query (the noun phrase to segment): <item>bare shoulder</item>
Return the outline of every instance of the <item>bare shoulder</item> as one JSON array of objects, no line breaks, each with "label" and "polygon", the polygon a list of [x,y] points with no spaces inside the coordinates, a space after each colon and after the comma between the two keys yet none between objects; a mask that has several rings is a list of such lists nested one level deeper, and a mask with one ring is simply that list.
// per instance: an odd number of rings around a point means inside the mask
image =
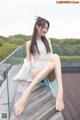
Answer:
[{"label": "bare shoulder", "polygon": [[32,40],[28,40],[26,43],[26,45],[29,45],[30,47],[31,41]]}]

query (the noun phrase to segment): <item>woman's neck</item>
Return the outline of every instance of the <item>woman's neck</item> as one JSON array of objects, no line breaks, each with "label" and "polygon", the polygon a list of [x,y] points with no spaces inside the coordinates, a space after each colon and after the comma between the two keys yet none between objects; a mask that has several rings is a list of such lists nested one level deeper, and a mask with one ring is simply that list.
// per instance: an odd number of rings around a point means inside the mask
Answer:
[{"label": "woman's neck", "polygon": [[41,40],[41,36],[39,35],[37,35],[36,39],[39,40]]}]

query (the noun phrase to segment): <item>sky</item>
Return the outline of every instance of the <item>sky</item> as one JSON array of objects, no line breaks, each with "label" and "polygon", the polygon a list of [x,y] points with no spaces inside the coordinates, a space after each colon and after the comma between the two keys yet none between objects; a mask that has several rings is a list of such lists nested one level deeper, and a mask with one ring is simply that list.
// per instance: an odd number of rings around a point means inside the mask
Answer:
[{"label": "sky", "polygon": [[35,15],[38,16],[40,16],[46,19],[50,22],[50,27],[48,33],[46,35],[47,37],[60,38],[80,38],[80,4],[58,4],[57,5],[56,0],[0,0],[0,35],[6,36],[18,34],[32,35],[34,25],[35,21]]}]

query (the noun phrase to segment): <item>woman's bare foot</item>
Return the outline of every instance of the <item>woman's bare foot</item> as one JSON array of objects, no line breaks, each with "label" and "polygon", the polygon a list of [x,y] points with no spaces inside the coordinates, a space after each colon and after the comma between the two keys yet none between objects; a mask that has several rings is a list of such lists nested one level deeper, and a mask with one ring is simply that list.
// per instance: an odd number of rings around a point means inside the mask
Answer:
[{"label": "woman's bare foot", "polygon": [[58,94],[56,98],[56,110],[58,111],[62,111],[64,108],[63,96],[59,94]]},{"label": "woman's bare foot", "polygon": [[13,108],[13,110],[15,114],[17,117],[21,115],[23,113],[25,106],[25,104],[21,98],[15,103],[15,104]]},{"label": "woman's bare foot", "polygon": [[31,90],[30,91],[29,87],[25,90],[24,91],[22,95],[19,99],[15,104],[13,108],[13,110],[16,116],[18,117],[19,116],[23,113],[24,109],[28,102],[28,98],[30,94]]}]

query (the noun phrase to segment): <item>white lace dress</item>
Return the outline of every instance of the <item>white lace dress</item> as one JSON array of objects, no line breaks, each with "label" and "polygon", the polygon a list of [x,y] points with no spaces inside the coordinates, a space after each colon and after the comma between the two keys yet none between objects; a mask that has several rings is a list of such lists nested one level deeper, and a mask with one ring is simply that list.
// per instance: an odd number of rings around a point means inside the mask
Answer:
[{"label": "white lace dress", "polygon": [[37,44],[40,54],[39,56],[38,54],[38,58],[36,62],[33,56],[32,57],[32,68],[41,68],[45,67],[46,63],[45,62],[50,56],[51,58],[52,52],[52,48],[50,40],[48,40],[51,51],[51,53],[47,53],[44,43],[43,44],[42,40],[37,40]]}]

